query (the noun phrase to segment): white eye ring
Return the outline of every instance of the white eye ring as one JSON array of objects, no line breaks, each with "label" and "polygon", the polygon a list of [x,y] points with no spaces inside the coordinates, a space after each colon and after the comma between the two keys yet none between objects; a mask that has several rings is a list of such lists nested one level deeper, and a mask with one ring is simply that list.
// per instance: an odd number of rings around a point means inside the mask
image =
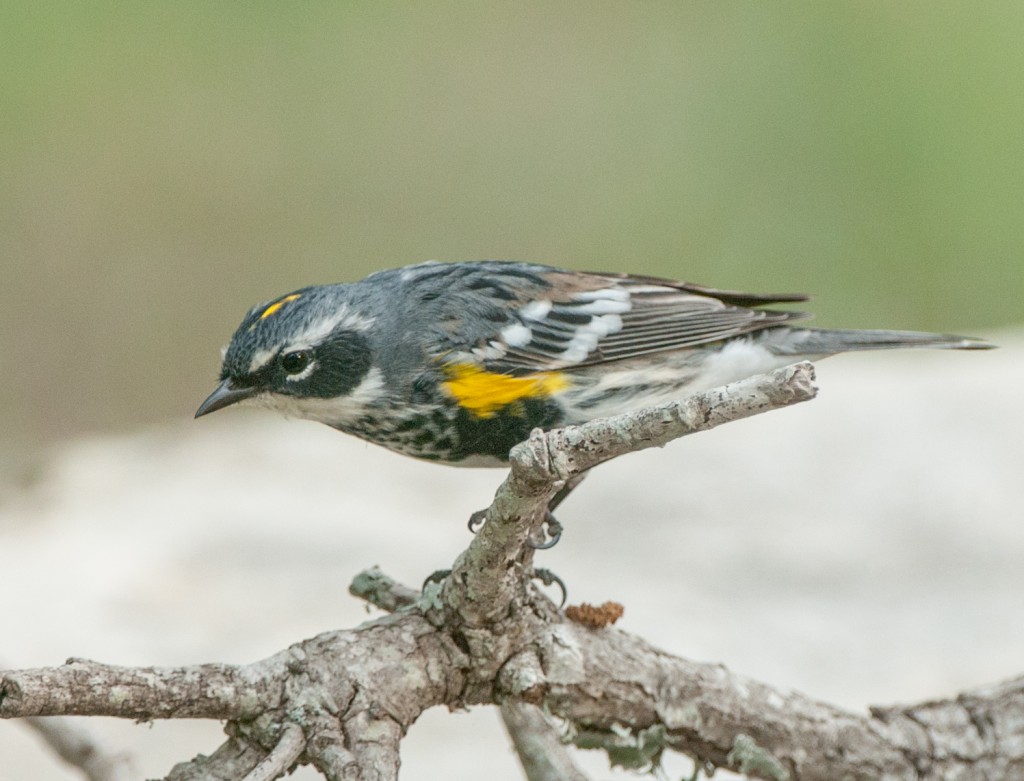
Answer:
[{"label": "white eye ring", "polygon": [[313,358],[313,353],[310,348],[300,347],[289,349],[281,354],[280,363],[286,374],[286,379],[290,381],[296,381],[308,378],[315,368],[316,362]]}]

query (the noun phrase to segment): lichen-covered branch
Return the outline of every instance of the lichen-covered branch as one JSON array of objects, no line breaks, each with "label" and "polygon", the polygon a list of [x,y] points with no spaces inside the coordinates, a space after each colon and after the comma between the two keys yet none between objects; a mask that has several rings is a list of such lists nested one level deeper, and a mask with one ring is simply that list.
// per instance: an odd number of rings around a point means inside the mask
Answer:
[{"label": "lichen-covered branch", "polygon": [[632,735],[759,778],[816,780],[843,779],[870,781],[879,779],[1024,778],[1024,677],[952,698],[908,707],[874,709],[871,715],[849,712],[794,692],[784,691],[731,672],[719,665],[694,663],[666,653],[633,636],[610,628],[597,631],[566,624],[552,629],[540,658],[547,689],[543,702],[552,713],[571,721],[584,741],[599,743],[602,736],[615,742],[624,724]]},{"label": "lichen-covered branch", "polygon": [[[616,763],[640,769],[650,766],[665,749],[680,751],[713,766],[723,766],[758,778],[938,781],[950,778],[1024,778],[1024,677],[959,695],[955,698],[910,706],[876,707],[868,714],[851,712],[793,692],[783,691],[727,670],[725,666],[687,661],[656,648],[637,637],[614,629],[595,630],[564,620],[547,626],[532,648],[508,659],[498,678],[499,694],[541,704],[551,714],[564,720],[573,742],[582,747],[605,749]],[[379,606],[402,600],[409,591],[378,571],[371,571],[378,589],[363,595]],[[366,582],[366,572],[354,582]]]},{"label": "lichen-covered branch", "polygon": [[198,756],[171,769],[168,779],[272,779],[298,764],[313,764],[327,779],[397,779],[400,738],[423,711],[438,704],[456,708],[477,703],[504,705],[507,722],[533,778],[579,777],[560,750],[535,705],[564,724],[564,736],[579,746],[603,748],[614,762],[639,769],[653,765],[666,749],[684,751],[702,765],[724,766],[755,778],[798,781],[842,779],[927,781],[951,778],[1024,778],[1024,678],[965,694],[955,699],[854,713],[736,675],[723,667],[679,659],[615,628],[576,624],[529,585],[534,551],[527,543],[542,522],[549,500],[566,482],[608,459],[760,412],[814,397],[813,367],[801,364],[674,403],[559,431],[537,432],[513,450],[511,471],[487,513],[487,522],[441,584],[430,584],[421,595],[372,570],[353,581],[352,592],[392,613],[351,630],[327,632],[250,665],[203,665],[174,668],[123,668],[76,659],[61,667],[0,673],[0,718],[80,713],[135,718],[224,718],[229,739],[209,757]]},{"label": "lichen-covered branch", "polygon": [[463,686],[464,655],[451,639],[417,613],[388,616],[353,630],[324,633],[252,665],[203,665],[181,668],[126,668],[75,659],[58,668],[14,671],[0,675],[0,717],[48,714],[113,715],[135,719],[182,718],[229,719],[228,730],[233,738],[210,757],[200,757],[176,767],[168,777],[177,780],[209,778],[242,779],[277,751],[277,763],[292,757],[297,727],[304,737],[300,759],[316,766],[329,778],[397,779],[399,740],[411,723],[429,706],[458,702]]},{"label": "lichen-covered branch", "polygon": [[150,668],[119,667],[83,659],[70,659],[60,667],[7,673],[0,681],[0,716],[14,710],[20,716],[86,715],[119,717],[145,721],[163,718],[247,719],[257,715],[280,702],[281,692],[274,688],[273,665],[281,666],[282,662],[269,660],[261,666],[249,667],[213,664],[190,667]]}]

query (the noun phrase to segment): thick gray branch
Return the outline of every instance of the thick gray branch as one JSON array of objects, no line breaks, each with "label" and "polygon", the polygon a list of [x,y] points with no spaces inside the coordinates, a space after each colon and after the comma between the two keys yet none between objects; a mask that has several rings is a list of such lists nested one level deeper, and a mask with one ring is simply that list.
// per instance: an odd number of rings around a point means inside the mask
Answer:
[{"label": "thick gray branch", "polygon": [[[523,638],[526,650],[504,663],[492,700],[521,697],[540,702],[574,729],[578,745],[609,748],[620,760],[632,746],[638,757],[654,757],[666,747],[761,778],[819,780],[835,779],[946,779],[963,772],[963,777],[1024,778],[1024,677],[941,701],[912,706],[874,709],[872,716],[849,712],[792,692],[780,691],[717,666],[676,658],[628,634],[613,629],[591,630],[564,621],[548,626],[540,636]],[[405,727],[429,704],[460,704],[459,661],[439,629],[427,628],[416,612],[405,612],[367,625],[377,631],[326,633],[288,651],[299,662],[289,669],[258,662],[264,671],[276,670],[276,686],[296,691],[284,723],[292,719],[314,737],[325,716],[335,731],[310,742],[306,750],[329,777],[346,778],[376,766],[380,772],[365,777],[395,778],[398,754],[392,751]],[[237,741],[224,746],[234,763],[244,754],[239,775],[175,770],[171,778],[240,778],[259,761]],[[44,678],[64,693],[77,691],[65,676],[29,670],[5,674],[23,692]],[[96,682],[106,674],[110,689],[138,680],[123,668],[98,666],[89,673]],[[25,715],[28,700],[17,698],[0,701],[0,715]],[[404,645],[377,664],[368,660],[404,637]],[[280,729],[263,733],[268,752],[281,742]],[[332,694],[349,693],[348,702],[331,701]],[[356,704],[361,697],[374,700],[373,707]],[[54,692],[45,702],[52,703],[61,692]],[[201,675],[204,668],[193,668],[190,674]]]},{"label": "thick gray branch", "polygon": [[[586,777],[576,766],[569,755],[563,742],[536,705],[518,701],[505,701],[500,706],[502,718],[529,781],[587,781]],[[413,605],[417,601],[418,593],[393,580],[378,568],[374,567],[357,575],[350,586],[350,593],[388,612]]]},{"label": "thick gray branch", "polygon": [[[498,677],[501,692],[542,703],[552,713],[568,722],[580,747],[605,749],[619,762],[643,769],[666,747],[758,778],[820,779],[938,781],[954,777],[1006,779],[1024,776],[1024,677],[959,695],[953,699],[908,706],[872,708],[870,716],[841,709],[794,692],[782,691],[732,672],[722,666],[688,661],[667,653],[630,634],[611,629],[591,630],[564,620],[548,627],[534,649],[509,658]],[[377,586],[371,597],[378,606],[407,601],[410,590],[376,570],[357,576],[355,583],[366,582],[371,573]],[[551,767],[561,767],[556,759],[533,770],[541,779]],[[514,740],[516,727],[503,708],[503,716]],[[538,746],[533,735],[522,736],[526,746]]]},{"label": "thick gray branch", "polygon": [[[542,519],[549,500],[567,480],[611,458],[743,417],[814,397],[813,369],[804,363],[675,403],[553,432],[535,432],[512,452],[512,469],[487,514],[488,520],[442,586],[432,585],[420,597],[376,572],[353,584],[353,592],[395,613],[349,631],[327,632],[255,664],[131,669],[78,660],[54,669],[11,671],[0,676],[0,717],[76,714],[112,715],[138,719],[189,717],[227,719],[230,738],[212,757],[199,757],[172,770],[173,780],[269,778],[295,761],[314,764],[327,779],[397,779],[399,742],[407,727],[428,707],[504,702],[512,719],[537,715],[516,703],[537,703],[562,720],[577,745],[604,747],[615,761],[640,768],[652,764],[666,747],[759,778],[796,780],[998,778],[1024,777],[1024,678],[953,699],[857,714],[735,675],[721,666],[686,662],[615,629],[590,629],[574,624],[529,587],[532,551],[526,543]],[[528,728],[513,727],[523,739],[533,740]]]},{"label": "thick gray branch", "polygon": [[398,767],[398,743],[408,726],[429,706],[457,702],[462,688],[463,655],[450,638],[415,613],[383,618],[352,631],[325,633],[260,662],[245,666],[203,665],[194,667],[131,669],[75,659],[62,667],[5,673],[0,680],[0,717],[62,713],[112,715],[137,719],[190,717],[228,719],[233,738],[210,757],[199,757],[175,768],[170,777],[178,781],[203,778],[240,778],[259,769],[263,760],[278,764],[293,757],[297,735],[302,732],[305,757],[329,778],[395,779]]},{"label": "thick gray branch", "polygon": [[913,738],[866,716],[850,713],[793,692],[781,691],[728,671],[722,666],[690,662],[665,653],[637,638],[613,629],[595,631],[567,624],[552,629],[541,657],[548,688],[544,702],[551,712],[575,724],[581,745],[604,745],[605,740],[622,753],[621,726],[626,725],[636,741],[638,765],[668,746],[703,760],[761,778],[784,779],[918,779],[912,756],[924,747]]},{"label": "thick gray branch", "polygon": [[126,668],[80,659],[70,659],[65,665],[4,675],[0,682],[0,717],[17,710],[17,715],[47,716],[56,715],[96,715],[148,720],[159,718],[199,718],[232,719],[253,717],[280,702],[281,691],[274,689],[274,678],[268,669],[215,664],[172,668]]}]

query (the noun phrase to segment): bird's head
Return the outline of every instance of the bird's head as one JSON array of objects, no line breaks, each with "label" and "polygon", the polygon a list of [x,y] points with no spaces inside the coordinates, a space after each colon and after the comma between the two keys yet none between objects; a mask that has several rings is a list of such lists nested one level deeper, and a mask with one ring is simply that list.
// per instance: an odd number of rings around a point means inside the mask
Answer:
[{"label": "bird's head", "polygon": [[374,320],[352,309],[344,284],[305,288],[253,307],[244,318],[224,352],[219,385],[196,411],[198,417],[242,401],[251,400],[295,416],[320,420],[329,424],[341,422],[379,390],[380,373],[371,368],[371,351],[368,334]]}]

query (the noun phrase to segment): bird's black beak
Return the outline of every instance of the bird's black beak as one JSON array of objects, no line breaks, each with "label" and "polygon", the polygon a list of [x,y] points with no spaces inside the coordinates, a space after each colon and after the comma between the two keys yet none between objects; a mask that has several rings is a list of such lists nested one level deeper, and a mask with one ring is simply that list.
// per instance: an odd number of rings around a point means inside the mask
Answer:
[{"label": "bird's black beak", "polygon": [[195,418],[205,415],[254,396],[257,388],[250,386],[237,386],[233,384],[231,378],[227,378],[206,398],[195,413]]}]

